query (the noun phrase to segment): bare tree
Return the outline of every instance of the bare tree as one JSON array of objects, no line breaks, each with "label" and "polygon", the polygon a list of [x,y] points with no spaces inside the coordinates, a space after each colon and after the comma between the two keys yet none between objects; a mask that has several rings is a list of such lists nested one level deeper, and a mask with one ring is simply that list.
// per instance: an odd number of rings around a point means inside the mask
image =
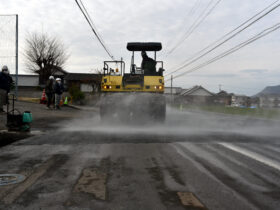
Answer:
[{"label": "bare tree", "polygon": [[46,34],[31,33],[26,40],[26,49],[25,53],[26,61],[26,65],[29,70],[34,73],[39,73],[39,80],[40,84],[45,84],[45,83],[49,76],[59,69],[63,69],[63,67],[67,60],[69,56],[64,46],[57,38],[49,36]]},{"label": "bare tree", "polygon": [[96,69],[92,70],[96,76],[96,79],[94,81],[93,89],[97,89],[97,93],[98,91],[100,94],[101,90],[101,86],[103,71],[102,69]]}]

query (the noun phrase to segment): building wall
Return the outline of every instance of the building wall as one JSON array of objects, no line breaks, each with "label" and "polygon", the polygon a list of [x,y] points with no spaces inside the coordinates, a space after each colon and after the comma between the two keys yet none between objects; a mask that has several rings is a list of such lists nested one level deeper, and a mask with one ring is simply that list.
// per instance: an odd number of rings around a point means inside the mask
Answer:
[{"label": "building wall", "polygon": [[[18,75],[18,86],[31,87],[37,87],[39,84],[39,76],[37,75]],[[11,75],[14,81],[16,81],[16,77],[15,75]]]},{"label": "building wall", "polygon": [[80,90],[83,92],[93,92],[93,88],[91,84],[81,83],[80,86]]},{"label": "building wall", "polygon": [[232,97],[232,105],[235,106],[241,106],[239,105],[244,106],[250,106],[250,98],[246,96],[242,96],[234,95]]},{"label": "building wall", "polygon": [[214,97],[212,96],[201,96],[195,95],[197,96],[188,95],[186,96],[178,96],[173,100],[177,103],[187,104],[200,105],[209,105],[214,103]]},{"label": "building wall", "polygon": [[259,96],[260,103],[260,107],[267,108],[271,108],[275,107],[276,108],[280,107],[280,96],[261,96],[260,98]]}]

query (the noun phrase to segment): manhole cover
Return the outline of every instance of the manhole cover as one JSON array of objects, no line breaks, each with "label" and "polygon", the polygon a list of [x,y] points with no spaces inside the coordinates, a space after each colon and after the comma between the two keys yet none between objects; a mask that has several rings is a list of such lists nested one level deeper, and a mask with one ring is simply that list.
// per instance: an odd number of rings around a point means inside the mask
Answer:
[{"label": "manhole cover", "polygon": [[18,174],[0,174],[0,186],[1,186],[7,185],[14,184],[21,182],[25,179],[25,176]]}]

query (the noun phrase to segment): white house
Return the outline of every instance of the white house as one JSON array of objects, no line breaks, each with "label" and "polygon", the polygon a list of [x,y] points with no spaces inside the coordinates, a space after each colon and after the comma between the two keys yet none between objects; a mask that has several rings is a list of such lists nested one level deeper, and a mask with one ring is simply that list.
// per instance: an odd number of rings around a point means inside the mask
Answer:
[{"label": "white house", "polygon": [[209,91],[201,86],[194,86],[194,87],[180,91],[182,92],[179,95],[181,96],[177,98],[178,102],[188,104],[206,104],[213,103],[215,94]]}]

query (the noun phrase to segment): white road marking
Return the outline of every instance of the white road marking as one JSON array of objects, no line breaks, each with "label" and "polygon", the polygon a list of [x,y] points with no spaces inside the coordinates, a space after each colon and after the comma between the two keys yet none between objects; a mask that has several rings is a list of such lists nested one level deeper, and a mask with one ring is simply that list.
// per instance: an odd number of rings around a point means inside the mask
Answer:
[{"label": "white road marking", "polygon": [[246,156],[256,160],[271,167],[280,171],[280,165],[279,163],[272,160],[264,156],[240,147],[229,143],[218,143],[221,145],[231,150],[239,153]]}]

